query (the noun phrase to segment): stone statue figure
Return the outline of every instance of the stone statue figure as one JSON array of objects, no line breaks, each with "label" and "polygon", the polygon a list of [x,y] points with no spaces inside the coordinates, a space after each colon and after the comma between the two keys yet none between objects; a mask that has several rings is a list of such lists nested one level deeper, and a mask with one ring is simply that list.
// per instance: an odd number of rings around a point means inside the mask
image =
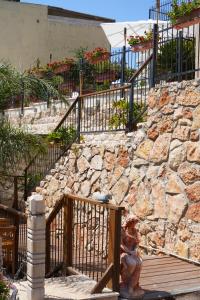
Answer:
[{"label": "stone statue figure", "polygon": [[139,283],[140,274],[142,265],[142,260],[139,254],[138,249],[139,239],[138,232],[135,226],[138,222],[138,219],[133,215],[128,217],[122,226],[121,239],[121,268],[120,273],[121,277],[120,290],[120,294],[125,297],[130,298],[134,298],[143,297],[144,291],[140,288]]}]

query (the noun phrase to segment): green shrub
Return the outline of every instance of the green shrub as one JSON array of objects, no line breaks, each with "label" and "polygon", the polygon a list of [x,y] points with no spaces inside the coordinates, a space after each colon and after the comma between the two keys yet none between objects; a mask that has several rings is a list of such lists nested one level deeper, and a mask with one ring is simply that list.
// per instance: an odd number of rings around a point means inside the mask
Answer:
[{"label": "green shrub", "polygon": [[172,7],[172,9],[170,13],[168,13],[168,15],[173,25],[174,24],[176,23],[178,18],[188,15],[190,15],[193,10],[199,8],[200,6],[200,0],[195,0],[187,2],[182,1],[179,5],[177,0],[173,0]]},{"label": "green shrub", "polygon": [[77,135],[77,133],[73,126],[70,126],[66,128],[64,127],[59,128],[58,130],[51,133],[47,135],[47,141],[51,143],[58,143],[62,145],[66,145],[74,141]]},{"label": "green shrub", "polygon": [[9,298],[9,290],[8,286],[5,281],[0,280],[0,300],[8,300]]},{"label": "green shrub", "polygon": [[[178,72],[177,67],[178,60],[177,56],[178,50],[178,43],[177,39],[176,39],[168,42],[167,42],[160,47],[157,60],[158,75],[169,74],[169,78],[173,80],[173,78],[171,78],[170,74],[174,74]],[[195,40],[193,39],[184,39],[181,41],[182,45],[182,58],[181,62],[182,66],[182,72],[192,71],[194,69],[195,63]],[[183,79],[192,79],[194,75],[193,73],[189,74],[185,75],[181,78]]]},{"label": "green shrub", "polygon": [[[114,102],[112,107],[114,112],[115,112],[111,118],[109,124],[110,128],[114,128],[116,129],[120,127],[121,126],[126,126],[128,122],[129,107],[129,103],[127,99],[121,99],[119,100]],[[142,122],[144,121],[144,117],[142,112],[144,111],[144,106],[143,104],[135,103],[133,105],[133,119],[138,122]]]}]

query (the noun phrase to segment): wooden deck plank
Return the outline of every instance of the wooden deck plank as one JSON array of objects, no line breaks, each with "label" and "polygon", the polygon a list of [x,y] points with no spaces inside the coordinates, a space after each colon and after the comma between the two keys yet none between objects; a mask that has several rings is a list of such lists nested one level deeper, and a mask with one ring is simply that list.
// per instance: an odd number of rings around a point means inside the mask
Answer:
[{"label": "wooden deck plank", "polygon": [[147,285],[143,285],[141,281],[141,284],[142,288],[146,290],[153,291],[157,290],[160,291],[165,290],[168,292],[177,289],[185,290],[187,288],[195,287],[200,289],[200,279],[198,278],[194,278],[196,279],[188,279],[183,280],[180,282],[179,283],[175,282],[166,283],[162,283]]},{"label": "wooden deck plank", "polygon": [[[196,267],[192,266],[185,266],[181,267],[179,269],[175,268],[166,268],[162,271],[162,275],[166,275],[182,273],[184,272],[187,276],[187,272],[194,271],[196,270]],[[141,274],[140,278],[145,278],[155,276],[160,276],[161,271],[157,269],[155,270],[150,270],[146,271],[144,270]]]},{"label": "wooden deck plank", "polygon": [[181,264],[185,262],[174,258],[166,258],[168,259],[154,260],[145,260],[144,263],[145,266],[155,266],[155,265],[157,266],[176,263],[181,263]]},{"label": "wooden deck plank", "polygon": [[176,282],[176,283],[185,279],[186,275],[188,279],[191,279],[200,278],[200,272],[198,271],[190,271],[192,272],[187,272],[187,276],[185,273],[186,272],[169,275],[166,275],[154,276],[150,278],[151,277],[145,278],[143,278],[143,282],[147,284],[153,284],[162,282],[163,283]]},{"label": "wooden deck plank", "polygon": [[146,291],[145,295],[144,300],[154,300],[177,295],[191,293],[196,291],[200,291],[200,267],[196,265],[179,259],[174,257],[164,256],[166,257],[157,257],[143,258],[143,267],[140,280],[140,284],[142,288]]}]

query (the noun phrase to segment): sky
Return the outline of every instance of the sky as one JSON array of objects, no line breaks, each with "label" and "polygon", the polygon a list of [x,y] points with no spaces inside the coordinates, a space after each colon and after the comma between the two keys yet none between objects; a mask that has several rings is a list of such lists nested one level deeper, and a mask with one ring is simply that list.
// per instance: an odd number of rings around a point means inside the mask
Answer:
[{"label": "sky", "polygon": [[21,2],[25,2],[55,6],[60,7],[71,10],[87,13],[114,19],[117,21],[129,21],[144,20],[148,19],[148,11],[150,7],[154,4],[155,0],[21,0]]}]

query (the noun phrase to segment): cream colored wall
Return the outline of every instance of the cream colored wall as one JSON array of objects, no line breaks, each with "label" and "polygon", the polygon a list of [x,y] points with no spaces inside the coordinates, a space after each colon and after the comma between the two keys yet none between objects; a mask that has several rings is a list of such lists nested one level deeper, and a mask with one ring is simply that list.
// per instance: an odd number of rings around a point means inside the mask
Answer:
[{"label": "cream colored wall", "polygon": [[88,25],[84,23],[82,24],[77,21],[77,23],[73,23],[69,22],[67,23],[51,20],[49,20],[48,28],[49,36],[49,40],[48,38],[49,45],[48,47],[53,56],[53,60],[63,56],[73,56],[73,51],[81,46],[89,48],[87,49],[92,49],[99,46],[109,48],[110,46],[106,37],[101,27],[94,24]]},{"label": "cream colored wall", "polygon": [[69,57],[73,56],[73,50],[81,46],[91,48],[99,46],[104,46],[109,48],[109,44],[103,31],[96,22],[79,21],[66,19],[63,23],[60,18],[48,19],[47,10],[47,6],[12,2],[4,1],[0,1],[0,60],[4,60],[8,61],[20,70],[23,70],[32,66],[38,57],[42,63],[47,63],[49,60],[50,52],[55,60],[68,56]]}]

